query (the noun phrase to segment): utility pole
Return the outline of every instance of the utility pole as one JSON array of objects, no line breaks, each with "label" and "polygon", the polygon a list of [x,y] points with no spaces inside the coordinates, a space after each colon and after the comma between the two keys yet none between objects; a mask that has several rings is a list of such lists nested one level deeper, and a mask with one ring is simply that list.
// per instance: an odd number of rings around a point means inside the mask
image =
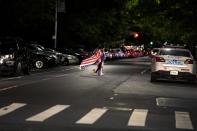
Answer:
[{"label": "utility pole", "polygon": [[58,24],[57,20],[58,6],[58,0],[56,0],[56,4],[55,15],[55,31],[53,39],[54,37],[54,48],[57,48],[57,24]]},{"label": "utility pole", "polygon": [[54,48],[57,48],[58,40],[59,35],[58,37],[59,32],[58,34],[58,29],[60,29],[59,25],[60,26],[58,23],[58,19],[59,20],[61,19],[57,16],[60,16],[57,14],[61,13],[65,13],[65,0],[56,0],[56,4],[55,15],[55,30],[53,38],[54,40]]}]

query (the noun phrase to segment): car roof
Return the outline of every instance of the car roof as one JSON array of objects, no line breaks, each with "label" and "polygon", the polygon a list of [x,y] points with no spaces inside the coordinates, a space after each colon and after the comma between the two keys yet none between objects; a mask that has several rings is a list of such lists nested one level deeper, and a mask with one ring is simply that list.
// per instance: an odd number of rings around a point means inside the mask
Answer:
[{"label": "car roof", "polygon": [[187,49],[177,48],[160,48],[160,50],[173,50],[186,51],[190,52],[191,51]]},{"label": "car roof", "polygon": [[154,48],[151,50],[159,50],[161,48]]}]

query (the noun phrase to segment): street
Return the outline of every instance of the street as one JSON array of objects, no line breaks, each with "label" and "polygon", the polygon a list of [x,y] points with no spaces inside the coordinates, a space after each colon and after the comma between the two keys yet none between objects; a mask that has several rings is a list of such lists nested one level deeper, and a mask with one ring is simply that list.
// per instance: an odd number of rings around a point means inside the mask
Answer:
[{"label": "street", "polygon": [[71,131],[80,131],[84,130],[89,131],[147,131],[160,131],[197,130],[197,85],[189,83],[177,81],[160,81],[152,83],[150,81],[150,57],[139,57],[135,58],[121,59],[113,61],[109,61],[105,63],[103,76],[96,76],[92,70],[97,67],[95,65],[91,66],[86,69],[81,71],[77,65],[65,66],[61,66],[41,71],[34,71],[30,76],[8,77],[0,77],[0,131]]}]

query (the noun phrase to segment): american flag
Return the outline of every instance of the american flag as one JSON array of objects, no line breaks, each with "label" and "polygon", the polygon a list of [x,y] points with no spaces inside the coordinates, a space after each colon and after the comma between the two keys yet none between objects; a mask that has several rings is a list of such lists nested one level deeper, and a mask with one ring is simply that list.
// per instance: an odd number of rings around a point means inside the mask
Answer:
[{"label": "american flag", "polygon": [[80,65],[80,69],[84,69],[84,67],[94,64],[101,58],[101,52],[99,49],[97,52],[92,55],[92,56],[88,58],[83,60]]}]

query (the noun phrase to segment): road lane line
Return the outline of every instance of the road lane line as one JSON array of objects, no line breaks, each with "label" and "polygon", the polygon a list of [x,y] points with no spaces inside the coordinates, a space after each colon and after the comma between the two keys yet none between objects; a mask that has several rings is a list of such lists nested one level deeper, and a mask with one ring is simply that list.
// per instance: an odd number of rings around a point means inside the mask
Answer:
[{"label": "road lane line", "polygon": [[20,79],[24,77],[22,76],[17,76],[19,77],[15,77],[7,78],[7,80]]},{"label": "road lane line", "polygon": [[149,68],[146,69],[141,72],[141,76],[142,75],[148,71],[149,70],[151,69]]},{"label": "road lane line", "polygon": [[113,100],[114,100],[114,97],[111,97],[108,99]]},{"label": "road lane line", "polygon": [[69,107],[71,106],[69,105],[56,105],[42,112],[31,117],[26,119],[26,121],[27,121],[42,122],[47,119],[60,112],[64,110]]},{"label": "road lane line", "polygon": [[147,116],[148,110],[144,109],[135,109],[132,114],[128,122],[128,126],[139,126],[144,127],[145,125],[146,120]]},{"label": "road lane line", "polygon": [[69,71],[67,70],[72,70],[76,68],[67,68],[69,69],[64,69],[66,70]]},{"label": "road lane line", "polygon": [[25,76],[20,76],[16,77],[12,77],[3,79],[0,79],[0,81],[5,81],[9,80],[20,79],[24,77]]},{"label": "road lane line", "polygon": [[0,108],[0,116],[3,116],[12,112],[22,107],[26,106],[26,104],[24,103],[13,103],[8,106],[6,106],[2,108]]},{"label": "road lane line", "polygon": [[67,76],[69,75],[67,74],[62,74],[64,75],[59,75],[53,76],[56,78]]},{"label": "road lane line", "polygon": [[19,87],[17,86],[19,85],[16,85],[12,86],[0,89],[0,92],[3,91],[9,90],[15,88]]},{"label": "road lane line", "polygon": [[[52,70],[54,71],[47,71],[39,72],[35,72],[34,74],[30,74],[33,76],[34,75],[44,74],[49,73],[60,72],[58,71]],[[76,65],[76,67],[64,69],[59,71],[63,72],[61,71],[63,71],[76,69],[77,67]]]},{"label": "road lane line", "polygon": [[46,78],[42,79],[42,81],[52,80],[50,79],[52,78]]},{"label": "road lane line", "polygon": [[179,129],[188,129],[193,130],[194,129],[191,121],[190,116],[188,112],[183,112],[175,111],[176,128]]},{"label": "road lane line", "polygon": [[105,112],[109,109],[103,108],[95,108],[93,109],[83,117],[75,123],[79,124],[94,124]]}]

